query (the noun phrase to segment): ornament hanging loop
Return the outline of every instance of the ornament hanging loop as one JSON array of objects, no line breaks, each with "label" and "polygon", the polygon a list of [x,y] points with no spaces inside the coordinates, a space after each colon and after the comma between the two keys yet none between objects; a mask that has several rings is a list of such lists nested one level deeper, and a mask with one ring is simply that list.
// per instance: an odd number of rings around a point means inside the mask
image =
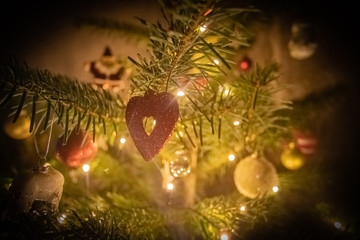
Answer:
[{"label": "ornament hanging loop", "polygon": [[46,149],[44,154],[42,154],[40,153],[36,136],[36,134],[33,135],[34,139],[34,143],[36,152],[39,157],[38,164],[40,166],[44,166],[47,161],[47,158],[46,160],[49,150],[49,148],[51,140],[52,133],[54,120],[54,112],[52,115],[52,118],[50,126],[49,134]]}]

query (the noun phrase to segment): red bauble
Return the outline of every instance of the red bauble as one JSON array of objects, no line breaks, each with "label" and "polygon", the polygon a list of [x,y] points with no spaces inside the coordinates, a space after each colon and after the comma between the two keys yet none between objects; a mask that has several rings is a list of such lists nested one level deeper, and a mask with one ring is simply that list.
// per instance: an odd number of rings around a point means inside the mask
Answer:
[{"label": "red bauble", "polygon": [[91,160],[96,154],[98,149],[97,144],[92,141],[92,137],[85,131],[80,131],[77,135],[75,129],[69,137],[66,145],[63,145],[63,137],[59,138],[56,147],[56,158],[63,163],[69,167],[77,167]]},{"label": "red bauble", "polygon": [[[174,96],[168,92],[164,92],[157,94],[151,92],[147,92],[144,97],[140,96],[133,97],[129,101],[126,110],[126,122],[131,136],[135,145],[140,153],[147,162],[157,155],[169,139],[177,122],[179,113],[179,106]],[[156,122],[154,128],[150,134],[148,135],[143,125],[143,120],[151,116]]]},{"label": "red bauble", "polygon": [[239,70],[239,71],[243,72],[249,70],[251,68],[252,64],[251,60],[247,57],[246,56],[240,60],[237,65]]},{"label": "red bauble", "polygon": [[318,143],[318,141],[316,137],[311,131],[307,130],[303,131],[295,130],[293,131],[293,135],[295,139],[295,147],[302,153],[306,155],[310,155],[315,153],[317,149]]}]

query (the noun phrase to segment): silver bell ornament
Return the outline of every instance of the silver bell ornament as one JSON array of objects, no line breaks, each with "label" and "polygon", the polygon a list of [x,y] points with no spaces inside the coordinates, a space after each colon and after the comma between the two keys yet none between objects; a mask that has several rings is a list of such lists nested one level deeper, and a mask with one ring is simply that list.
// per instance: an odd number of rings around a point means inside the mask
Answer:
[{"label": "silver bell ornament", "polygon": [[51,166],[49,163],[46,163],[42,166],[34,167],[32,172],[21,174],[15,177],[9,188],[11,202],[14,206],[14,212],[29,212],[33,209],[37,209],[44,206],[52,212],[57,211],[62,194],[63,190],[64,178],[62,174]]}]

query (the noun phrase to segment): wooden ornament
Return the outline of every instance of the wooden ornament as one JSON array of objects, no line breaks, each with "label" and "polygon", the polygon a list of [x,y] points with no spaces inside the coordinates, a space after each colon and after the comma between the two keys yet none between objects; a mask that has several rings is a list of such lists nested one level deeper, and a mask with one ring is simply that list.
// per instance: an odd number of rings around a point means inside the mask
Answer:
[{"label": "wooden ornament", "polygon": [[[179,116],[179,107],[177,101],[173,95],[167,92],[155,94],[152,92],[147,92],[144,97],[138,96],[131,98],[128,103],[126,110],[126,122],[131,136],[136,147],[145,160],[149,161],[157,155],[169,139],[170,138]],[[147,133],[143,125],[143,119],[151,117],[156,121],[154,128],[150,134]]]}]

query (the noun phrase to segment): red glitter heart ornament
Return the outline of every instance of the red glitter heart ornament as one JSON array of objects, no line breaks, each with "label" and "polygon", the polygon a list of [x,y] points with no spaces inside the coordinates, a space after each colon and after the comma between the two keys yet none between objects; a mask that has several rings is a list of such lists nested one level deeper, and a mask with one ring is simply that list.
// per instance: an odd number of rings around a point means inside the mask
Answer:
[{"label": "red glitter heart ornament", "polygon": [[[167,92],[155,94],[152,92],[147,92],[144,97],[139,96],[133,97],[129,100],[126,109],[126,122],[131,136],[135,145],[140,153],[146,161],[149,161],[157,155],[169,139],[170,138],[179,116],[179,107],[177,101],[173,95]],[[143,125],[143,120],[151,116],[156,122],[154,128],[150,134],[147,134]]]}]

